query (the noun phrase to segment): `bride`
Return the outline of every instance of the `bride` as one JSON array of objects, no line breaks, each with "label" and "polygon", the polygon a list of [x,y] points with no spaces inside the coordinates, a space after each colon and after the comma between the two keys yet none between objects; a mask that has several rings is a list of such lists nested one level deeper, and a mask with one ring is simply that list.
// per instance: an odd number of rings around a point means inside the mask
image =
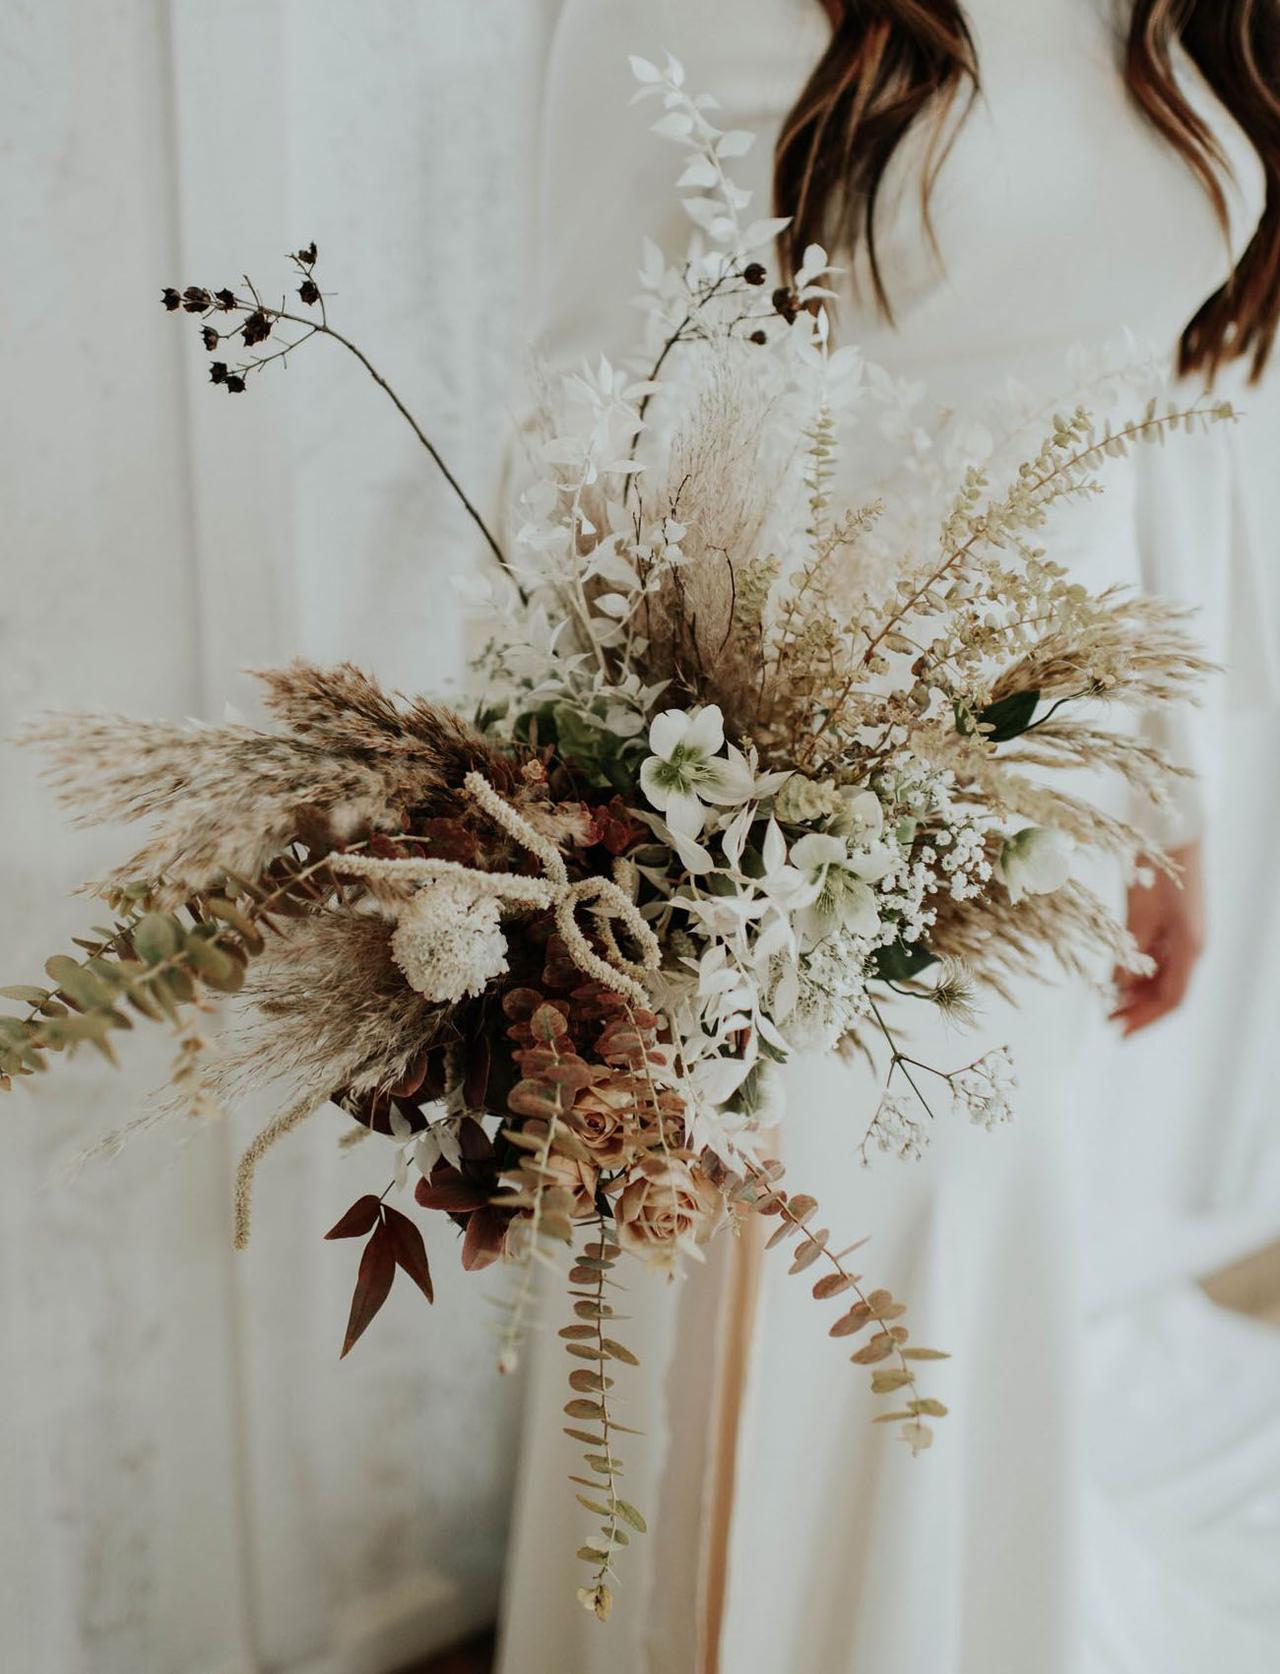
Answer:
[{"label": "bride", "polygon": [[[574,1603],[572,1451],[546,1442],[564,1395],[554,1332],[537,1350],[504,1616],[501,1674],[1075,1674],[1084,1665],[1087,1614],[1078,1579],[1081,1467],[1075,1434],[1075,1250],[1082,1141],[1103,1098],[1110,1032],[1095,994],[1048,988],[992,1020],[1011,1042],[1022,1083],[1019,1122],[995,1134],[939,1130],[925,1163],[857,1163],[871,1083],[855,1068],[815,1060],[792,1068],[780,1150],[799,1189],[815,1185],[833,1225],[870,1238],[865,1270],[909,1301],[923,1337],[953,1350],[938,1384],[952,1411],[933,1454],[914,1461],[870,1422],[864,1393],[775,1258],[740,1240],[675,1288],[642,1275],[628,1280],[650,1432],[629,1458],[634,1500],[654,1509],[606,1630]],[[1067,390],[1066,357],[1131,329],[1186,375],[1210,376],[1228,359],[1265,360],[1280,308],[1280,7],[1267,0],[847,0],[563,0],[547,80],[540,346],[555,367],[601,350],[621,360],[637,334],[625,308],[645,231],[670,250],[688,238],[672,188],[672,152],[647,134],[648,105],[628,113],[628,53],[674,54],[723,107],[717,124],[760,135],[738,176],[793,220],[782,259],[820,241],[845,265],[835,331],[897,377],[923,382],[937,407],[956,409],[1009,379],[1043,400]],[[1226,594],[1231,522],[1221,452],[1198,442],[1159,475],[1162,459],[1111,477],[1104,498],[1066,508],[1052,531],[1054,556],[1092,586],[1118,581],[1212,601]],[[1120,992],[1115,1018],[1124,1034],[1150,1025],[1179,1005],[1201,945],[1199,812],[1190,794],[1155,837],[1174,848],[1186,883],[1130,890],[1129,921],[1156,972]],[[893,462],[859,451],[844,487],[851,502],[888,478]],[[1188,545],[1209,517],[1222,532],[1212,551]]]}]

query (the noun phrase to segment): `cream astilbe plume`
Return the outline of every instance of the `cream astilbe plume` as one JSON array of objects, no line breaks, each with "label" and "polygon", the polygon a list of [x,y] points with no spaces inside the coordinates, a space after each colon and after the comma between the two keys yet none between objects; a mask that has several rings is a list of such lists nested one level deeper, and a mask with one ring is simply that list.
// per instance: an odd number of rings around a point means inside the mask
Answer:
[{"label": "cream astilbe plume", "polygon": [[671,518],[684,528],[679,564],[667,572],[646,604],[646,628],[650,643],[644,660],[648,677],[692,685],[703,701],[718,702],[726,713],[740,713],[758,678],[758,644],[734,629],[740,569],[763,554],[766,527],[791,461],[765,445],[767,404],[749,370],[751,351],[727,344],[722,352],[707,355],[686,412],[665,452],[661,472],[641,479],[645,518]]}]

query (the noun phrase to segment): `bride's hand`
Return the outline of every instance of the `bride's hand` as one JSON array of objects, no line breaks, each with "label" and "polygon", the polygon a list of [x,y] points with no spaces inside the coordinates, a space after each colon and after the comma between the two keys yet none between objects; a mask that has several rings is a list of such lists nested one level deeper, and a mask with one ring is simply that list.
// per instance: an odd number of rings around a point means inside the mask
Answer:
[{"label": "bride's hand", "polygon": [[1176,1009],[1183,999],[1205,940],[1205,911],[1200,842],[1169,851],[1182,876],[1176,881],[1159,872],[1150,886],[1132,885],[1128,891],[1127,922],[1140,950],[1155,961],[1155,971],[1146,978],[1117,970],[1115,979],[1120,1001],[1111,1017],[1121,1023],[1126,1038]]}]

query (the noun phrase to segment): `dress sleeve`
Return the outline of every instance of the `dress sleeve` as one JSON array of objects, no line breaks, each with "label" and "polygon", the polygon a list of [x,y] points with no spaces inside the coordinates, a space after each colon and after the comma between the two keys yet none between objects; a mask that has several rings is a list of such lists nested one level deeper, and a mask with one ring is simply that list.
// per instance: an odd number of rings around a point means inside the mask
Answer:
[{"label": "dress sleeve", "polygon": [[629,67],[629,53],[659,58],[664,44],[676,39],[676,0],[564,0],[553,37],[544,91],[537,229],[535,349],[551,368],[562,371],[602,352],[621,360],[638,338],[641,317],[631,302],[638,292],[643,237],[652,237],[666,250],[687,240],[690,229],[675,198],[674,183],[683,161],[679,151],[648,132],[659,111],[651,103],[631,104],[636,85]]},{"label": "dress sleeve", "polygon": [[[770,214],[772,136],[792,104],[829,27],[819,7],[803,4],[779,10],[778,0],[559,0],[545,68],[531,286],[530,346],[534,363],[555,376],[601,356],[637,372],[645,370],[643,314],[635,307],[646,237],[673,261],[687,250],[694,230],[675,189],[686,160],[683,150],[650,132],[662,109],[652,101],[631,102],[637,86],[628,60],[634,54],[662,64],[668,51],[683,63],[693,92],[715,91],[715,122],[724,129],[746,129],[758,135],[755,147],[734,165],[735,180],[752,192],[752,214]],[[527,386],[514,400],[515,419],[503,473],[501,517],[506,527],[525,475],[532,400]]]},{"label": "dress sleeve", "polygon": [[[1220,667],[1199,710],[1183,708],[1143,718],[1143,735],[1196,777],[1180,781],[1169,808],[1153,815],[1149,805],[1133,810],[1133,822],[1166,847],[1189,842],[1203,834],[1206,801],[1212,798],[1214,769],[1221,757],[1232,710],[1275,703],[1277,691],[1276,625],[1266,570],[1256,535],[1260,462],[1247,415],[1240,427],[1217,425],[1206,435],[1173,438],[1163,447],[1143,447],[1136,456],[1138,545],[1143,589],[1191,606],[1196,613],[1194,630],[1208,657]],[[1221,392],[1235,400],[1238,391],[1227,388]]]}]

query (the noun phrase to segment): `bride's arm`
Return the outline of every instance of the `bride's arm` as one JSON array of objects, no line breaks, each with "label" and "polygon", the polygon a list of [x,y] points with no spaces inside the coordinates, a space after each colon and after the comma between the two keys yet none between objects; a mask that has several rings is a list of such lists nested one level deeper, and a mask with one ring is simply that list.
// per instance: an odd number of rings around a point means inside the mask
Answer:
[{"label": "bride's arm", "polygon": [[[1192,777],[1180,781],[1169,807],[1158,813],[1137,809],[1133,819],[1175,858],[1182,874],[1177,881],[1156,873],[1153,882],[1129,888],[1127,922],[1139,946],[1156,964],[1152,975],[1143,979],[1117,972],[1120,1002],[1114,1015],[1128,1036],[1178,1008],[1185,996],[1204,945],[1206,931],[1202,841],[1206,820],[1206,773],[1214,755],[1214,722],[1185,708],[1144,718],[1143,735]],[[1235,529],[1229,432],[1224,427],[1205,436],[1139,452],[1132,464],[1137,473],[1138,536],[1144,589],[1195,607],[1197,635],[1214,661],[1228,661],[1228,621]],[[1208,714],[1218,707],[1215,693]]]}]

